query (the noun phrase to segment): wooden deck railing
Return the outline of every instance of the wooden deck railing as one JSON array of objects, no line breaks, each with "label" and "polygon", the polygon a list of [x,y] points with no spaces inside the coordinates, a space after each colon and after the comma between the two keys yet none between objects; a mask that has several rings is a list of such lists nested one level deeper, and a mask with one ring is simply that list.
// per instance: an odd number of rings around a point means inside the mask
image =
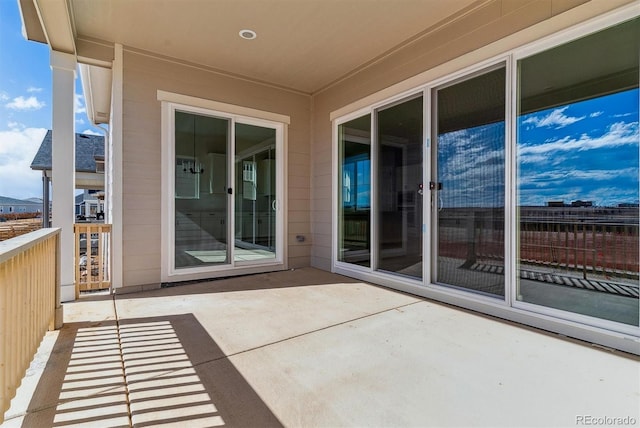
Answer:
[{"label": "wooden deck railing", "polygon": [[110,288],[111,282],[110,259],[109,254],[111,246],[111,224],[91,223],[78,223],[74,225],[75,241],[75,267],[76,299],[81,291],[85,291],[105,289]]},{"label": "wooden deck railing", "polygon": [[62,310],[59,295],[60,282],[59,229],[41,229],[0,243],[0,424],[6,411],[47,330],[62,327]]}]

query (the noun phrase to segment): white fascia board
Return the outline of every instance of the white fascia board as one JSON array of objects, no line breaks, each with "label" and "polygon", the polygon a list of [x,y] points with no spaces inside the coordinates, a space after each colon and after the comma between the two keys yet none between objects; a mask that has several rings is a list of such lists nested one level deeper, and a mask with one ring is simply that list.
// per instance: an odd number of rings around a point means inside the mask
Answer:
[{"label": "white fascia board", "polygon": [[76,51],[75,40],[70,11],[66,0],[34,0],[34,4],[42,26],[47,42],[52,50],[76,55]]}]

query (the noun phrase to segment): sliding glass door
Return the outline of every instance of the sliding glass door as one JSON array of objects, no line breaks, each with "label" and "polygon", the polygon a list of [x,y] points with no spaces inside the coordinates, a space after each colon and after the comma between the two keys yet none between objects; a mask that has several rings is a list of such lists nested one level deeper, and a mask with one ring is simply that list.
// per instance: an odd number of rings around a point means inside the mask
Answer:
[{"label": "sliding glass door", "polygon": [[240,123],[235,124],[235,204],[234,261],[239,262],[245,262],[275,259],[276,253],[276,216],[277,212],[276,163],[276,129]]},{"label": "sliding glass door", "polygon": [[378,261],[376,269],[422,279],[423,268],[422,263],[422,226],[423,138],[423,96],[418,96],[377,110],[377,181],[377,247]]},{"label": "sliding glass door", "polygon": [[504,238],[505,198],[505,68],[501,66],[496,69],[477,74],[433,90],[433,144],[432,148],[433,178],[431,183],[434,232],[432,247],[433,258],[432,275],[433,282],[495,296],[505,296],[504,266],[505,242]]},{"label": "sliding glass door", "polygon": [[423,266],[423,198],[423,98],[421,93],[379,109],[374,112],[348,121],[338,126],[338,172],[337,261],[412,278],[422,278]]},{"label": "sliding glass door", "polygon": [[229,217],[229,205],[227,178],[231,131],[229,119],[203,115],[185,111],[175,111],[175,128],[174,241],[175,269],[209,265],[223,265],[229,263],[230,257],[228,221]]},{"label": "sliding glass door", "polygon": [[281,245],[278,231],[282,228],[281,211],[278,203],[279,197],[278,168],[280,144],[282,133],[276,125],[236,118],[227,118],[194,111],[174,109],[174,163],[173,238],[174,270],[210,268],[221,268],[273,262],[280,260],[278,252]]},{"label": "sliding glass door", "polygon": [[339,139],[339,161],[340,169],[338,177],[338,261],[345,262],[367,267],[371,267],[371,121],[371,115],[366,115],[342,124],[338,127]]},{"label": "sliding glass door", "polygon": [[536,310],[551,308],[634,326],[639,325],[639,166],[639,85],[640,17],[630,21],[518,60],[517,162],[518,258],[517,301],[536,306]]}]

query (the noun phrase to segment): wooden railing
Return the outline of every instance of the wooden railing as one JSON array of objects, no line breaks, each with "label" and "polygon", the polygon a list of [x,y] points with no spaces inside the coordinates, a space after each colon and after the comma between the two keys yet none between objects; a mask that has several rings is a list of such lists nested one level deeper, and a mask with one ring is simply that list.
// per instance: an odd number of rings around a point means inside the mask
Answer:
[{"label": "wooden railing", "polygon": [[110,288],[111,282],[110,259],[109,255],[111,246],[111,224],[91,223],[74,223],[75,243],[75,270],[76,298],[79,298],[79,291],[85,291],[106,289]]},{"label": "wooden railing", "polygon": [[6,411],[47,330],[62,327],[62,310],[59,296],[60,280],[59,229],[41,229],[0,243],[0,424]]}]

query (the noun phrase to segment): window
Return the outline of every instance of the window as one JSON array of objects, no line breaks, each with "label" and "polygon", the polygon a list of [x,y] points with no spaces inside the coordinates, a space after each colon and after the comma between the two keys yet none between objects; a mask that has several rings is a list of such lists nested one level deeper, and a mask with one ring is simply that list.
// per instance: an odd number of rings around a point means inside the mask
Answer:
[{"label": "window", "polygon": [[518,211],[518,273],[517,300],[524,302],[637,326],[639,322],[638,283],[639,172],[638,89],[640,38],[640,18],[619,25],[522,59],[518,63],[517,169]]},{"label": "window", "polygon": [[339,215],[338,219],[339,237],[338,260],[364,266],[370,266],[371,257],[370,250],[371,217],[370,213],[371,193],[371,115],[366,115],[338,126],[339,138],[339,199]]}]

